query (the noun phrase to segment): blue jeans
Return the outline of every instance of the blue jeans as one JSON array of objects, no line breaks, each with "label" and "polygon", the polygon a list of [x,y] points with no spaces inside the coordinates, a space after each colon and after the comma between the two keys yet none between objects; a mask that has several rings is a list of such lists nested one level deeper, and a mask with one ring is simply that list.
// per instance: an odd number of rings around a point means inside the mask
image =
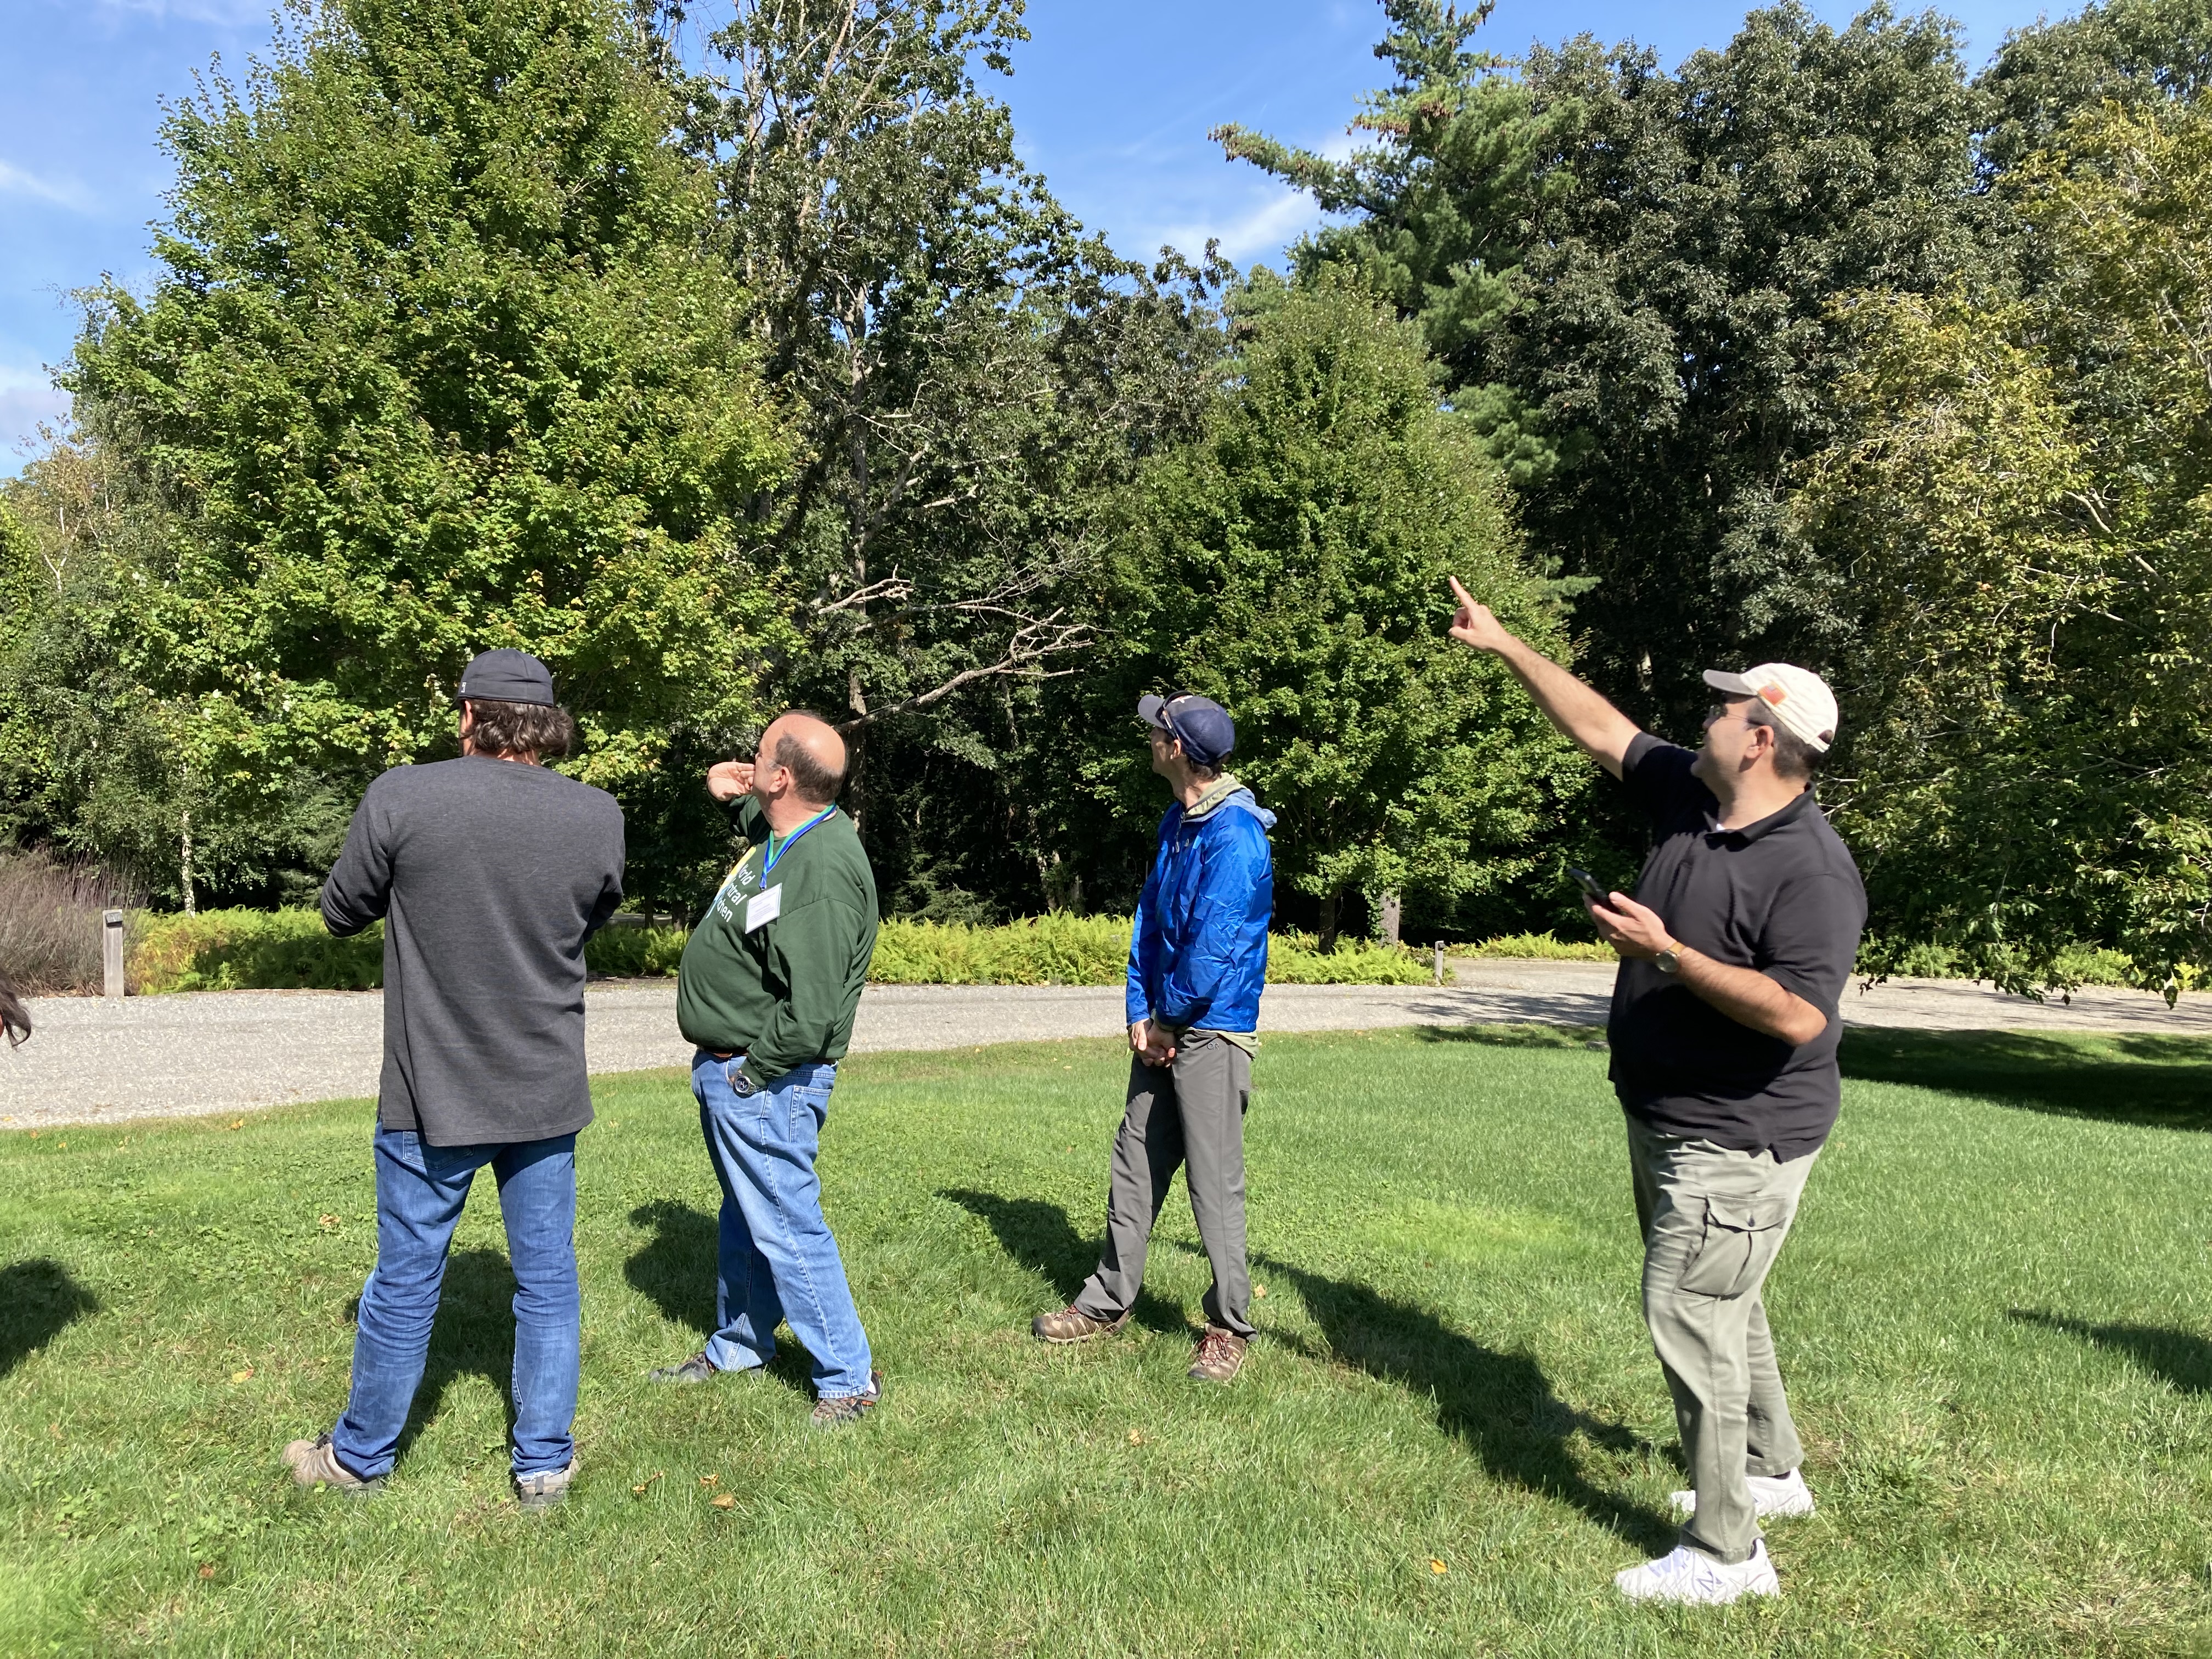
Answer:
[{"label": "blue jeans", "polygon": [[707,1148],[723,1194],[720,1219],[716,1331],[706,1346],[708,1358],[720,1370],[743,1370],[764,1365],[775,1352],[774,1329],[784,1319],[811,1356],[817,1392],[825,1399],[871,1392],[871,1354],[834,1238],[823,1213],[815,1159],[836,1068],[830,1062],[800,1065],[747,1097],[737,1095],[730,1082],[739,1060],[721,1060],[702,1050],[695,1055],[691,1077]]},{"label": "blue jeans", "polygon": [[513,1303],[516,1326],[511,1389],[514,1409],[513,1469],[518,1476],[563,1468],[570,1462],[580,1364],[580,1297],[574,1241],[576,1195],[574,1133],[532,1142],[445,1147],[431,1146],[415,1133],[380,1127],[374,1141],[378,1205],[378,1257],[360,1299],[349,1402],[332,1432],[332,1448],[343,1467],[368,1480],[389,1471],[425,1365],[452,1237],[477,1170],[489,1163],[498,1184],[516,1291]]}]

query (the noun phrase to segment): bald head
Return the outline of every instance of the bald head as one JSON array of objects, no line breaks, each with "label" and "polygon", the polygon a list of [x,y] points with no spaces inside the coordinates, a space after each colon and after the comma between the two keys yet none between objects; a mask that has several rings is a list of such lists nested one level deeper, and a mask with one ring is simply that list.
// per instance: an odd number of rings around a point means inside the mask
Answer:
[{"label": "bald head", "polygon": [[785,713],[769,725],[761,738],[756,768],[757,790],[763,773],[779,767],[789,774],[791,793],[810,805],[822,808],[834,803],[842,785],[847,763],[846,744],[832,726],[821,718],[801,710]]}]

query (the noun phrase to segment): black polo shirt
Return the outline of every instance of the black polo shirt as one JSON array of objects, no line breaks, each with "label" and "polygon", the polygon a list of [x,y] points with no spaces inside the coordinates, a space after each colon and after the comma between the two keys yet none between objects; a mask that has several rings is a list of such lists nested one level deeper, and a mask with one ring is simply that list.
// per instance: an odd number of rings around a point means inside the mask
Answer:
[{"label": "black polo shirt", "polygon": [[1624,959],[1618,972],[1609,1025],[1611,1076],[1625,1109],[1659,1131],[1750,1152],[1768,1148],[1782,1161],[1817,1151],[1832,1127],[1840,1104],[1838,1005],[1853,967],[1867,909],[1863,888],[1854,861],[1808,790],[1780,811],[1735,831],[1718,827],[1717,798],[1692,774],[1692,753],[1643,732],[1626,753],[1623,781],[1653,820],[1656,844],[1640,875],[1635,897],[1658,913],[1676,940],[1724,963],[1756,969],[1826,1013],[1828,1024],[1814,1040],[1796,1048],[1732,1020],[1647,961]]}]

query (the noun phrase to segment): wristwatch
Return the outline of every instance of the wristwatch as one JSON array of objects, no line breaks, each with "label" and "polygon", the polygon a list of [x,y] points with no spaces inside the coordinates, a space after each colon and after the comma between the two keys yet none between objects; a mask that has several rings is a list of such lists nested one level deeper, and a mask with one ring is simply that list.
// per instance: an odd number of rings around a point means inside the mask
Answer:
[{"label": "wristwatch", "polygon": [[1656,967],[1662,974],[1671,977],[1678,974],[1680,964],[1678,946],[1671,945],[1667,948],[1658,952],[1653,960]]}]

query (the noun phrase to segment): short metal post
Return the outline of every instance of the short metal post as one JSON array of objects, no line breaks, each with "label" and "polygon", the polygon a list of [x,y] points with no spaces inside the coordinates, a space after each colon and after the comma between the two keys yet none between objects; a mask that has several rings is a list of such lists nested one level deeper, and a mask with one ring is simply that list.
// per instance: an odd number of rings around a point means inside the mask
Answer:
[{"label": "short metal post", "polygon": [[1435,985],[1441,986],[1445,983],[1444,970],[1445,946],[1440,939],[1433,943],[1433,967]]},{"label": "short metal post", "polygon": [[125,996],[125,912],[119,909],[108,909],[104,912],[102,951],[104,997],[109,1000],[119,1000]]}]

